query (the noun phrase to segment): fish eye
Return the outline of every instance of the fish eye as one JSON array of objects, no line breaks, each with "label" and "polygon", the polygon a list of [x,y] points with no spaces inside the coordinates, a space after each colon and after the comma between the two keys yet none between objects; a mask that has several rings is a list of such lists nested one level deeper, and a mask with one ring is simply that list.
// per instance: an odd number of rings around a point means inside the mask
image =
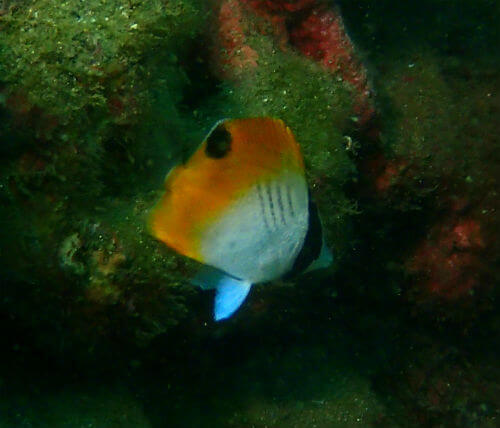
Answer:
[{"label": "fish eye", "polygon": [[231,148],[231,142],[232,138],[230,133],[225,127],[223,123],[221,123],[213,129],[211,133],[207,136],[205,151],[208,157],[220,159],[227,155]]}]

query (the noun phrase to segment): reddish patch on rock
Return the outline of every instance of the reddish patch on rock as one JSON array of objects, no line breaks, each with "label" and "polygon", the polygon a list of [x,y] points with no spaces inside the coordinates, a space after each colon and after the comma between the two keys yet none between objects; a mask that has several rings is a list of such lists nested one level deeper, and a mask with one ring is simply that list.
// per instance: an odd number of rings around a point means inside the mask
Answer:
[{"label": "reddish patch on rock", "polygon": [[463,218],[455,219],[451,216],[447,216],[432,228],[426,238],[418,247],[408,263],[409,271],[417,275],[417,287],[421,290],[436,296],[451,300],[465,296],[479,286],[478,272],[481,266],[480,252],[486,247],[482,236],[480,223],[472,218]]},{"label": "reddish patch on rock", "polygon": [[16,92],[9,95],[6,100],[6,107],[12,115],[12,122],[14,126],[20,129],[31,129],[36,130],[36,137],[40,140],[46,140],[50,139],[50,135],[55,128],[59,125],[59,119],[55,116],[47,113],[41,108],[32,104],[28,97],[22,92]]},{"label": "reddish patch on rock", "polygon": [[114,119],[115,123],[123,124],[127,124],[132,122],[134,117],[137,116],[139,109],[138,101],[132,93],[117,93],[112,95],[107,98],[107,106],[110,116]]},{"label": "reddish patch on rock", "polygon": [[12,93],[6,100],[6,107],[11,111],[17,114],[23,115],[24,114],[28,114],[31,109],[32,109],[33,105],[29,101],[27,96],[21,93]]},{"label": "reddish patch on rock", "polygon": [[227,0],[222,3],[218,13],[216,36],[216,41],[217,49],[214,56],[216,72],[224,78],[234,79],[245,69],[257,67],[258,53],[246,44],[246,33],[248,26],[242,7],[241,2],[237,0]]},{"label": "reddish patch on rock", "polygon": [[251,8],[257,11],[261,11],[269,13],[276,12],[287,12],[291,13],[301,11],[311,7],[315,4],[317,0],[242,0],[243,2],[248,4]]},{"label": "reddish patch on rock", "polygon": [[459,222],[454,228],[452,232],[454,239],[454,243],[457,248],[462,250],[478,248],[484,248],[484,242],[481,236],[480,225],[476,222],[470,219],[466,219]]},{"label": "reddish patch on rock", "polygon": [[403,160],[391,160],[386,163],[385,167],[382,172],[375,180],[374,185],[377,192],[382,193],[386,193],[397,181],[401,176],[405,170],[407,165],[407,162]]},{"label": "reddish patch on rock", "polygon": [[18,167],[19,165],[19,172],[22,174],[32,173],[36,172],[40,172],[44,170],[46,166],[46,161],[44,160],[38,155],[31,151],[26,152],[20,157]]},{"label": "reddish patch on rock", "polygon": [[122,115],[125,109],[125,105],[123,101],[120,97],[116,96],[115,96],[108,98],[107,103],[108,108],[111,115],[115,117],[120,116]]},{"label": "reddish patch on rock", "polygon": [[291,43],[302,53],[320,63],[330,71],[339,75],[356,89],[357,95],[355,102],[355,112],[358,116],[359,124],[365,124],[374,115],[374,108],[370,98],[371,94],[368,84],[366,71],[355,54],[353,45],[345,29],[340,15],[334,10],[313,9],[309,16],[294,28],[290,35]]},{"label": "reddish patch on rock", "polygon": [[408,169],[408,162],[403,159],[388,159],[380,153],[373,157],[363,161],[358,164],[359,169],[368,179],[370,183],[369,188],[374,191],[376,196],[383,196],[388,195],[401,180],[404,176]]}]

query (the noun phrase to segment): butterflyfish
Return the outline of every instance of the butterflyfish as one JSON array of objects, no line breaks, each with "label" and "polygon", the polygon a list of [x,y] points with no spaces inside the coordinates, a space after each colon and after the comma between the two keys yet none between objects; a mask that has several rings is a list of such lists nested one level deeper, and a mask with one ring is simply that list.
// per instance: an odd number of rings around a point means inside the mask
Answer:
[{"label": "butterflyfish", "polygon": [[306,179],[303,159],[300,148],[292,132],[281,119],[263,118],[228,119],[218,122],[186,163],[177,166],[170,171],[165,180],[165,192],[153,210],[150,219],[150,230],[155,237],[179,253],[206,265],[191,282],[206,289],[215,288],[214,318],[218,321],[229,317],[240,307],[253,285],[327,266],[332,263],[332,255],[325,243],[321,223],[316,206],[311,199]]}]

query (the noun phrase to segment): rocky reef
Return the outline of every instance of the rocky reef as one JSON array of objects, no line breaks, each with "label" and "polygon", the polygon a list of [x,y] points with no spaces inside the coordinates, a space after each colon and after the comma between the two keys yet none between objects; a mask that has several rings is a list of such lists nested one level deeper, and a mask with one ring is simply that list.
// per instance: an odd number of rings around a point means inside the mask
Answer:
[{"label": "rocky reef", "polygon": [[[381,1],[259,0],[87,1],[13,0],[0,2],[0,250],[2,339],[5,351],[0,389],[15,398],[1,405],[0,426],[32,426],[37,418],[48,426],[65,426],[62,418],[54,418],[42,409],[58,407],[79,425],[92,423],[101,426],[163,426],[166,413],[179,426],[380,426],[493,427],[498,419],[498,345],[490,339],[498,335],[499,227],[499,165],[497,125],[500,109],[497,45],[500,9],[493,1],[464,1],[459,4]],[[279,116],[294,132],[303,150],[311,193],[320,210],[335,263],[330,270],[258,287],[244,309],[227,323],[215,324],[211,319],[212,295],[188,284],[198,266],[150,237],[146,225],[148,214],[160,195],[165,173],[192,153],[217,119],[252,116]],[[107,389],[100,381],[103,373],[114,387]],[[65,381],[67,374],[78,387],[72,389]],[[78,401],[81,395],[98,398]],[[45,398],[39,389],[52,391]]]},{"label": "rocky reef", "polygon": [[[288,35],[274,31],[272,15],[262,15],[245,2],[229,2],[206,7],[203,2],[87,2],[85,6],[69,1],[59,5],[46,1],[12,3],[2,16],[2,134],[5,141],[2,173],[3,222],[10,225],[2,230],[3,267],[8,282],[4,302],[11,307],[8,313],[28,329],[34,329],[39,346],[48,349],[99,348],[112,336],[131,344],[143,343],[192,316],[209,319],[211,313],[192,309],[209,300],[187,283],[195,265],[158,244],[145,232],[146,217],[161,191],[161,181],[171,166],[185,158],[197,145],[214,121],[223,117],[280,116],[294,130],[304,150],[314,194],[321,206],[338,265],[349,245],[349,217],[356,213],[355,202],[346,196],[343,188],[356,171],[345,144],[355,126],[352,96],[359,88],[302,56],[283,42]],[[238,52],[251,50],[259,60],[245,68],[228,60],[228,34]],[[241,8],[240,20],[223,15],[226,8]],[[238,25],[246,30],[234,37]],[[215,36],[209,30],[215,26],[220,30]]]}]

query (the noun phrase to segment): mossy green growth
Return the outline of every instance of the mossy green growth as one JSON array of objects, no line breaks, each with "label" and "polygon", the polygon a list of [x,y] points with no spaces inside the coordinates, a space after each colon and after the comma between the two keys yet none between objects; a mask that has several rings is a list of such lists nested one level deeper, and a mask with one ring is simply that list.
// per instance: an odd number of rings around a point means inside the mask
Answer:
[{"label": "mossy green growth", "polygon": [[[163,129],[166,122],[169,127],[161,142],[162,150],[170,144],[164,140],[172,128],[180,127],[184,120],[179,117],[178,104],[189,81],[178,61],[193,49],[194,39],[203,30],[207,15],[204,2],[192,0],[159,1],[143,2],[119,0],[107,2],[99,0],[54,2],[46,0],[34,0],[20,3],[0,17],[0,83],[3,88],[1,103],[12,118],[12,133],[20,134],[14,150],[9,150],[8,157],[22,149],[41,166],[34,175],[31,165],[20,173],[16,167],[1,175],[13,175],[17,186],[26,189],[27,193],[43,186],[45,193],[64,193],[73,206],[96,197],[104,191],[103,183],[116,175],[118,168],[124,177],[147,170],[144,147],[149,145],[147,159],[155,158],[160,143],[138,134],[138,127],[150,117],[161,117],[154,126]],[[153,93],[161,92],[162,105],[157,105]],[[179,142],[173,141],[171,153]]]},{"label": "mossy green growth", "polygon": [[174,326],[189,315],[189,298],[196,296],[196,291],[188,282],[197,264],[188,259],[179,257],[172,251],[167,250],[164,245],[151,239],[146,227],[148,211],[153,202],[152,195],[145,197],[136,197],[134,204],[127,200],[110,204],[108,212],[98,217],[99,224],[87,223],[81,227],[79,233],[82,240],[81,253],[86,269],[86,275],[84,279],[84,291],[85,299],[94,309],[99,308],[103,309],[105,314],[111,308],[118,309],[119,314],[111,323],[122,322],[123,331],[135,337],[135,343],[143,343]]},{"label": "mossy green growth", "polygon": [[459,143],[459,124],[451,122],[456,120],[457,107],[454,102],[451,90],[431,55],[424,56],[421,52],[416,56],[410,56],[397,62],[390,74],[394,79],[386,79],[384,89],[391,94],[393,113],[391,117],[394,125],[388,129],[389,134],[383,137],[385,142],[389,140],[397,155],[406,158],[416,157],[435,156],[449,157],[451,151],[457,148],[450,146],[450,142]]},{"label": "mossy green growth", "polygon": [[[157,335],[168,331],[193,314],[191,310],[199,298],[198,291],[187,282],[196,269],[196,263],[179,256],[151,238],[146,229],[147,212],[154,202],[153,194],[138,196],[134,200],[116,200],[106,206],[107,212],[73,214],[68,218],[38,209],[23,214],[18,209],[12,210],[13,219],[8,219],[9,231],[2,231],[2,270],[4,277],[3,298],[0,305],[8,305],[8,312],[23,323],[24,328],[37,332],[32,345],[50,353],[72,353],[75,359],[101,356],[109,350],[108,338],[136,345],[146,344]],[[210,319],[210,313],[205,313],[205,319]],[[4,212],[0,217],[4,221]]]},{"label": "mossy green growth", "polygon": [[305,161],[309,184],[314,198],[319,206],[328,241],[334,251],[336,262],[340,259],[350,238],[349,233],[349,217],[356,212],[354,204],[346,197],[344,188],[347,182],[353,179],[356,169],[346,149],[346,139],[353,126],[351,119],[352,114],[353,94],[351,87],[315,63],[291,51],[284,52],[276,48],[270,39],[262,36],[256,36],[249,39],[250,46],[259,54],[258,67],[241,76],[241,80],[233,86],[226,88],[226,92],[231,108],[231,115],[237,117],[270,116],[282,119],[292,130],[301,146]]},{"label": "mossy green growth", "polygon": [[[35,345],[50,352],[73,352],[83,355],[116,334],[129,342],[143,342],[176,324],[188,314],[186,298],[194,294],[181,283],[191,270],[187,263],[159,246],[145,231],[146,212],[154,203],[149,191],[168,168],[167,160],[176,154],[183,142],[168,130],[187,127],[179,106],[185,86],[190,82],[178,60],[191,54],[195,36],[203,31],[206,20],[205,3],[197,0],[151,1],[63,1],[33,0],[18,3],[0,17],[0,81],[2,88],[0,112],[9,124],[0,128],[2,140],[0,171],[0,200],[7,209],[0,211],[0,219],[5,225],[0,235],[1,268],[6,282],[3,304],[9,313],[37,336]],[[139,131],[144,123],[163,131],[154,135]]]},{"label": "mossy green growth", "polygon": [[[382,134],[382,140],[388,153],[404,160],[411,169],[406,175],[413,182],[412,191],[424,195],[435,190],[439,193],[444,181],[452,193],[458,191],[462,197],[468,194],[472,196],[474,190],[487,180],[488,158],[491,154],[495,104],[497,100],[492,95],[492,81],[484,79],[479,75],[464,77],[474,65],[457,59],[449,58],[445,61],[429,49],[420,49],[420,51],[397,59],[385,65],[388,69],[386,79],[380,82],[380,92],[388,102],[384,107],[384,130]],[[482,72],[488,76],[487,69]]]},{"label": "mossy green growth", "polygon": [[151,74],[151,65],[173,55],[180,45],[197,32],[203,16],[196,1],[177,0],[166,2],[155,0],[146,2],[122,0],[91,0],[83,2],[71,0],[56,2],[49,0],[34,0],[22,3],[1,18],[0,47],[0,79],[8,85],[10,91],[21,91],[32,105],[42,109],[46,114],[55,115],[61,124],[89,126],[93,118],[114,108],[118,116],[122,113],[117,101],[113,104],[112,96],[127,93],[130,100],[135,97],[135,102],[124,106],[127,116],[133,116],[143,101],[147,79]]}]

